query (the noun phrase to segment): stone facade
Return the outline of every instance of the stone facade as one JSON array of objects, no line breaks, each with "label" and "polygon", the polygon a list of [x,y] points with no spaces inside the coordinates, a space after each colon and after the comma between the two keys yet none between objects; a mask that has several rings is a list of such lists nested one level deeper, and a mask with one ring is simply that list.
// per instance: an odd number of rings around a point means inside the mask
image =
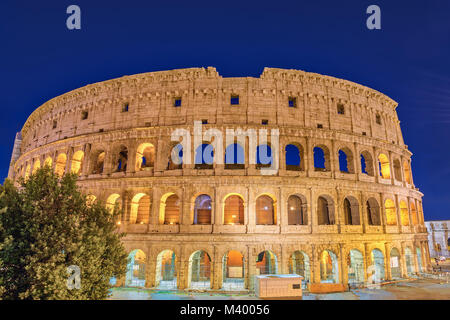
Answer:
[{"label": "stone facade", "polygon": [[[119,228],[127,233],[123,243],[129,252],[140,249],[145,255],[145,286],[157,286],[161,267],[159,255],[164,250],[174,251],[177,287],[181,289],[190,287],[193,253],[201,249],[209,255],[210,288],[219,289],[223,286],[225,256],[231,249],[242,253],[245,287],[252,289],[259,254],[266,249],[275,257],[276,273],[291,273],[293,252],[300,251],[308,262],[306,279],[315,283],[323,281],[322,255],[325,249],[337,259],[333,270],[335,282],[347,284],[354,266],[350,259],[350,250],[357,250],[362,257],[363,279],[369,279],[369,266],[375,263],[374,250],[382,252],[383,279],[392,279],[391,266],[398,267],[402,277],[430,268],[427,234],[423,219],[422,194],[414,185],[411,170],[411,153],[404,143],[396,111],[397,103],[381,93],[353,82],[303,71],[265,68],[260,77],[223,78],[211,67],[155,72],[128,76],[85,86],[50,100],[32,113],[21,131],[20,157],[13,157],[9,178],[25,177],[44,164],[50,165],[59,173],[72,171],[79,173],[79,185],[88,193],[112,206],[118,202],[123,210]],[[233,169],[221,164],[203,167],[190,164],[172,166],[168,161],[172,148],[171,133],[179,127],[192,132],[194,120],[203,121],[205,130],[211,128],[271,129],[276,127],[280,133],[280,167],[276,175],[261,176],[258,166],[250,163],[248,140],[244,145],[245,163]],[[261,209],[258,200],[262,195],[272,208],[271,224],[257,224]],[[203,207],[208,223],[198,224],[197,198],[201,194],[210,198],[208,208]],[[300,158],[300,163],[287,164],[286,145],[294,145]],[[299,211],[303,216],[298,221],[290,220],[292,198],[300,204]],[[322,148],[325,168],[314,167],[315,148]],[[239,208],[240,221],[230,223],[232,215],[223,213],[231,208]],[[346,154],[347,170],[340,168],[340,150]],[[399,266],[392,264],[391,252],[399,252]],[[228,203],[231,196],[236,204]]]},{"label": "stone facade", "polygon": [[442,256],[450,258],[450,232],[449,234],[450,226],[450,220],[442,220],[438,221],[426,221],[425,223],[428,233],[428,239],[430,255],[432,257],[438,257]]}]

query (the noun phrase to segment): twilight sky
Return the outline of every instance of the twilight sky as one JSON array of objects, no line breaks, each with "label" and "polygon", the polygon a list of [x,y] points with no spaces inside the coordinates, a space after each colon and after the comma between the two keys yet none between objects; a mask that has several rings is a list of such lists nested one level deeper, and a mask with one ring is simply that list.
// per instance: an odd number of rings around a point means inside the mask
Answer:
[{"label": "twilight sky", "polygon": [[[213,1],[129,0],[125,1],[83,0],[34,1],[2,0],[0,4],[0,102],[3,112],[0,122],[0,183],[6,177],[15,135],[32,111],[51,98],[87,84],[131,74],[179,68],[215,66],[221,76],[259,76],[265,66],[298,69],[338,77],[362,84],[385,93],[400,104],[397,109],[405,142],[413,153],[412,164],[414,183],[425,195],[423,199],[425,220],[450,218],[450,0],[388,1],[342,0],[248,1],[242,0]],[[71,3],[81,7],[81,30],[71,31],[66,28],[66,9]],[[381,9],[381,30],[367,30],[366,25],[366,7],[376,3]]]}]

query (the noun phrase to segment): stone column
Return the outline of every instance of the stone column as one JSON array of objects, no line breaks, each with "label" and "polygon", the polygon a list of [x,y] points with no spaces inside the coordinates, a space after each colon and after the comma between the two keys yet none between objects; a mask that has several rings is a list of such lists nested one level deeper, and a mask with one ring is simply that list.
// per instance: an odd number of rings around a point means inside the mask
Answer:
[{"label": "stone column", "polygon": [[220,255],[220,251],[218,247],[214,246],[213,262],[212,289],[217,290],[222,288],[223,276],[222,256],[221,258]]},{"label": "stone column", "polygon": [[[392,280],[391,266],[390,259],[390,247],[387,242],[384,244],[385,248],[385,276],[386,280]],[[400,261],[399,262],[400,264]]]},{"label": "stone column", "polygon": [[152,255],[152,251],[150,248],[147,252],[146,261],[145,280],[145,286],[146,288],[150,288],[155,287],[156,283],[155,284],[156,276],[155,272],[156,270],[156,260],[156,256]]},{"label": "stone column", "polygon": [[249,246],[248,249],[248,266],[247,270],[248,278],[248,289],[250,290],[254,290],[255,288],[255,278],[254,278],[256,274],[256,258],[253,254],[254,248],[253,246]]},{"label": "stone column", "polygon": [[348,286],[348,272],[347,257],[345,253],[344,245],[341,243],[339,243],[339,253],[340,271],[340,283],[344,284],[344,285]]}]

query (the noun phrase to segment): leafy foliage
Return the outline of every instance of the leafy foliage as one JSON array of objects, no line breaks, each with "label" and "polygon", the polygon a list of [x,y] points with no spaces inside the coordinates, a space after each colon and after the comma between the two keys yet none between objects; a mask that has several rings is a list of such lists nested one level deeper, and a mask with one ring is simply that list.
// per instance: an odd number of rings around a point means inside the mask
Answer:
[{"label": "leafy foliage", "polygon": [[[119,214],[117,207],[112,214],[101,202],[89,203],[76,184],[76,176],[72,174],[64,175],[61,179],[45,166],[26,180],[20,180],[17,188],[8,179],[0,189],[0,299],[105,299],[108,295],[110,287],[109,280],[111,276],[120,277],[126,272],[127,255],[120,240],[124,235],[117,232],[115,221]],[[66,268],[72,265],[78,266],[81,271],[81,288],[69,290],[67,283],[69,275]]]}]

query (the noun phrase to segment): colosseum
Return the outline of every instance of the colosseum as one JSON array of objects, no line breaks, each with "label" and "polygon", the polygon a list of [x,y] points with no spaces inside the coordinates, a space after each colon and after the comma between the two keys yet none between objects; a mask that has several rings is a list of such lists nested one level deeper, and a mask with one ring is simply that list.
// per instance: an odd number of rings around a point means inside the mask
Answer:
[{"label": "colosseum", "polygon": [[[414,186],[411,168],[411,154],[404,142],[396,111],[397,103],[382,93],[352,82],[309,72],[266,67],[260,77],[221,77],[213,67],[143,73],[88,85],[57,97],[45,103],[32,113],[16,137],[9,174],[10,179],[25,178],[43,165],[50,165],[58,175],[73,171],[79,175],[79,184],[93,201],[102,200],[109,209],[119,205],[121,213],[118,229],[126,233],[123,242],[130,258],[126,275],[111,281],[119,286],[140,286],[150,288],[224,290],[254,290],[255,274],[298,274],[304,277],[303,284],[334,283],[351,286],[414,276],[431,269],[422,205],[422,193]],[[255,143],[249,135],[232,140],[220,138],[216,132],[226,133],[227,129],[245,132],[279,132]],[[203,130],[199,139],[173,140],[173,133],[178,129],[194,137],[196,124]],[[276,159],[279,166],[269,174],[262,173]],[[212,135],[203,134],[210,129],[216,129]]]}]

